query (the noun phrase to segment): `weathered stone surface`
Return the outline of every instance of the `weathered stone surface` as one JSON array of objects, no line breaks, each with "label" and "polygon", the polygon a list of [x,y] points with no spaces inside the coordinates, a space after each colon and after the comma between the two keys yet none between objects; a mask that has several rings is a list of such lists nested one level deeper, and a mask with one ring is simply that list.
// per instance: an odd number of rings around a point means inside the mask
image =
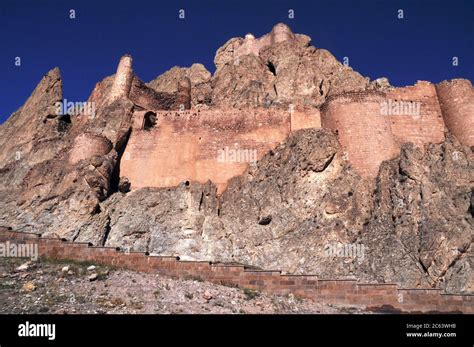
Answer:
[{"label": "weathered stone surface", "polygon": [[389,89],[391,86],[389,81],[386,77],[382,77],[372,81],[371,84],[377,89]]},{"label": "weathered stone surface", "polygon": [[238,107],[246,105],[253,106],[286,106],[291,103],[296,104],[301,103],[317,106],[321,105],[325,100],[326,96],[334,95],[346,92],[363,90],[369,87],[369,81],[353,70],[337,61],[332,54],[323,49],[318,49],[309,45],[311,39],[305,35],[294,35],[289,28],[281,23],[273,28],[272,32],[258,39],[251,37],[231,39],[221,48],[216,52],[215,62],[217,69],[212,81],[213,91],[212,99],[214,104]]},{"label": "weathered stone surface", "polygon": [[290,104],[303,104],[315,106],[321,105],[327,96],[353,91],[383,87],[378,84],[370,85],[368,80],[350,68],[338,62],[332,54],[325,50],[316,48],[310,45],[311,38],[305,35],[293,34],[290,28],[283,24],[277,24],[270,33],[257,39],[250,34],[243,38],[232,38],[217,50],[215,58],[216,72],[212,77],[202,64],[195,64],[188,68],[174,67],[148,84],[153,89],[160,92],[172,93],[176,92],[178,83],[182,78],[187,77],[191,79],[192,105],[211,104],[223,107],[262,107],[286,107]]},{"label": "weathered stone surface", "polygon": [[[362,278],[370,281],[403,283],[409,286],[438,286],[460,291],[472,291],[472,261],[469,257],[472,241],[471,188],[472,172],[467,163],[467,155],[472,159],[472,152],[451,139],[441,145],[432,145],[425,157],[414,146],[404,146],[401,158],[385,163],[381,170],[375,192],[341,159],[336,137],[328,130],[302,130],[291,135],[287,142],[268,155],[242,176],[233,180],[222,196],[216,197],[214,185],[183,184],[175,189],[141,189],[124,196],[114,195],[105,205],[104,212],[111,214],[110,232],[106,245],[122,246],[157,254],[173,254],[189,259],[244,262],[267,268],[277,268],[292,273],[313,273],[323,278]],[[360,257],[327,256],[324,249],[333,244],[359,244],[364,246],[364,254]],[[461,151],[466,157],[465,162],[453,163],[451,158],[453,151]],[[465,269],[462,274],[455,273],[460,268]]]},{"label": "weathered stone surface", "polygon": [[191,97],[193,106],[194,105],[209,103],[211,90],[210,86],[211,74],[202,64],[194,64],[188,68],[174,67],[150,82],[146,84],[151,88],[158,92],[171,93],[178,93],[178,84],[185,78],[189,78],[191,85]]},{"label": "weathered stone surface", "polygon": [[59,70],[55,68],[47,73],[39,83],[25,104],[8,118],[0,127],[0,175],[2,179],[1,190],[18,187],[30,167],[45,160],[53,159],[65,144],[62,125],[67,122],[62,118],[57,116],[56,112],[55,103],[62,100],[62,81]]},{"label": "weathered stone surface", "polygon": [[[383,278],[416,285],[425,280],[432,285],[459,291],[472,291],[474,287],[472,272],[472,244],[474,233],[472,210],[472,183],[474,176],[472,168],[473,153],[469,147],[462,146],[451,136],[447,141],[439,145],[430,145],[425,154],[410,144],[404,145],[400,158],[384,163],[378,177],[375,199],[374,212],[363,239],[374,259],[371,270],[378,280]],[[365,263],[366,269],[370,263]]]},{"label": "weathered stone surface", "polygon": [[[459,91],[472,91],[472,85],[464,80],[446,84],[441,89],[424,82],[414,87],[392,88],[384,78],[372,82],[337,61],[328,51],[310,46],[309,36],[294,34],[286,25],[276,25],[270,34],[257,39],[251,35],[229,40],[216,54],[215,62],[217,69],[213,76],[201,65],[172,69],[147,85],[132,73],[130,56],[123,58],[116,75],[108,77],[96,85],[89,99],[96,107],[95,115],[57,115],[54,105],[62,99],[61,79],[58,68],[51,70],[41,81],[27,102],[0,127],[0,226],[58,236],[99,245],[116,246],[163,255],[178,255],[183,259],[239,262],[292,273],[312,273],[322,278],[351,278],[377,282],[396,282],[405,286],[446,288],[451,291],[473,292],[472,254],[474,195],[470,128],[463,126],[473,102],[467,92],[459,99]],[[206,180],[220,175],[214,161],[217,148],[237,143],[249,148],[266,148],[252,165],[239,163],[239,177],[230,169],[212,182]],[[387,99],[422,99],[424,112],[420,118],[400,117],[381,120],[379,102]],[[152,170],[142,177],[158,176],[157,163],[169,166],[175,177],[163,175],[165,181],[159,188],[142,185],[123,171]],[[278,131],[264,124],[271,112],[279,112],[288,119],[278,124]],[[349,245],[358,245],[357,254],[348,255],[329,251]],[[365,161],[373,164],[373,176],[367,177],[358,169]],[[184,171],[182,163],[201,183],[179,176]],[[363,96],[369,92],[378,96],[369,109]],[[391,144],[396,150],[390,156],[376,157]],[[155,121],[149,130],[144,123],[147,115]],[[324,129],[318,129],[321,104]],[[335,96],[350,94],[350,103]],[[391,140],[378,135],[386,128]],[[443,96],[443,107],[436,101],[440,91]],[[180,103],[191,110],[179,110]],[[129,165],[120,165],[123,160],[129,160]],[[384,124],[379,130],[372,124]],[[447,132],[452,129],[456,139]]]},{"label": "weathered stone surface", "polygon": [[[90,233],[96,233],[95,224],[88,219],[100,210],[99,203],[117,189],[118,178],[115,170],[118,158],[117,151],[121,150],[129,133],[130,111],[133,106],[128,100],[118,100],[112,104],[100,103],[95,115],[76,115],[67,117],[71,121],[64,132],[58,126],[63,116],[57,114],[55,103],[61,100],[61,81],[58,69],[54,69],[44,77],[26,104],[17,113],[0,127],[1,139],[10,138],[8,145],[2,146],[3,166],[0,170],[0,176],[7,184],[1,186],[2,212],[0,218],[0,223],[16,229],[75,238],[82,229],[92,228]],[[104,222],[99,218],[98,222],[102,230]]]}]

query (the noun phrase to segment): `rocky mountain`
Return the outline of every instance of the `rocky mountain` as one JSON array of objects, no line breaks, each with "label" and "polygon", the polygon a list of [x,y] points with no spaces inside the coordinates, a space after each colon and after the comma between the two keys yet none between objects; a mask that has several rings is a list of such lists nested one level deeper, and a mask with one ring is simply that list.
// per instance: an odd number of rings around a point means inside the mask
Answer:
[{"label": "rocky mountain", "polygon": [[[143,95],[151,96],[169,109],[173,108],[181,93],[180,81],[189,80],[191,108],[251,108],[286,109],[294,104],[317,109],[333,96],[368,91],[382,91],[391,87],[385,79],[371,81],[338,61],[328,51],[311,46],[309,36],[292,33],[285,25],[279,24],[268,34],[258,39],[249,34],[242,38],[233,38],[218,49],[215,59],[216,71],[212,76],[201,63],[185,68],[175,67],[146,84],[134,76],[131,88],[140,96],[110,98],[114,76],[107,77],[96,85],[88,101],[94,104],[95,113],[57,114],[55,107],[62,99],[62,82],[59,69],[55,68],[45,75],[24,105],[0,126],[0,226],[101,245],[114,246],[189,259],[245,263],[269,269],[280,269],[289,273],[311,273],[323,278],[353,278],[375,282],[394,282],[413,287],[439,287],[455,292],[473,292],[474,288],[472,245],[474,233],[474,189],[473,150],[447,131],[444,142],[430,144],[423,149],[408,143],[402,144],[400,156],[382,163],[375,180],[360,175],[346,158],[336,131],[323,128],[302,129],[291,133],[289,137],[231,181],[223,193],[219,195],[213,182],[185,182],[175,187],[130,189],[127,178],[120,175],[120,164],[134,121],[134,112],[142,109]],[[328,254],[328,248],[346,244],[362,246],[357,257]]]}]

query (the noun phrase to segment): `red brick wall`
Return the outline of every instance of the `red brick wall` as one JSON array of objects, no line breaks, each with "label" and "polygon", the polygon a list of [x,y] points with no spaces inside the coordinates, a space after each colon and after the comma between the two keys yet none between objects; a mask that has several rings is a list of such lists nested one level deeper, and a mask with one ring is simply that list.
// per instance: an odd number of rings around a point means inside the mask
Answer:
[{"label": "red brick wall", "polygon": [[100,135],[93,134],[89,133],[84,133],[74,138],[74,144],[70,152],[69,157],[69,162],[74,164],[84,159],[90,158],[96,155],[104,155],[110,152],[112,148],[112,144],[107,138]]},{"label": "red brick wall", "polygon": [[363,176],[370,177],[374,177],[377,175],[379,166],[382,161],[394,158],[399,154],[399,147],[391,130],[388,117],[380,115],[381,103],[385,101],[385,95],[378,93],[361,92],[359,93],[352,93],[330,99],[323,105],[321,115],[321,123],[323,127],[337,130],[340,143],[348,155],[348,159],[356,170]]},{"label": "red brick wall", "polygon": [[390,307],[394,310],[410,312],[453,312],[474,313],[474,294],[461,295],[444,293],[436,289],[408,289],[400,288],[395,284],[366,284],[351,280],[325,280],[309,275],[281,275],[281,271],[252,270],[243,265],[212,264],[208,262],[180,261],[177,257],[150,256],[139,252],[124,253],[114,248],[104,247],[93,247],[85,243],[74,243],[52,238],[43,238],[34,234],[0,230],[0,242],[31,243],[37,243],[40,257],[63,259],[72,259],[78,261],[88,261],[121,267],[133,270],[178,278],[200,279],[215,283],[258,290],[279,295],[293,294],[297,296],[334,304],[354,306],[373,309]]},{"label": "red brick wall", "polygon": [[[348,159],[354,167],[364,177],[376,177],[381,162],[396,157],[403,143],[411,142],[420,147],[430,143],[441,143],[444,139],[444,133],[446,129],[435,86],[429,82],[419,81],[416,85],[400,88],[394,88],[384,92],[364,92],[350,93],[329,98],[321,109],[321,123],[323,127],[337,130],[341,144],[348,155]],[[403,102],[420,103],[420,114],[382,114],[382,104]],[[463,130],[464,134],[473,132],[470,130]],[[463,125],[468,125],[464,117]],[[463,106],[466,110],[469,106]]]},{"label": "red brick wall", "polygon": [[121,161],[120,173],[130,180],[132,190],[144,187],[166,187],[175,186],[185,181],[206,183],[209,179],[216,184],[220,193],[224,190],[229,179],[243,173],[248,166],[248,162],[222,162],[218,161],[219,150],[227,149],[245,151],[255,151],[258,160],[269,150],[275,147],[287,137],[290,131],[290,113],[264,109],[252,109],[246,110],[232,109],[228,110],[212,109],[213,110],[157,111],[157,126],[149,131],[141,130],[143,112],[136,113],[132,133]]},{"label": "red brick wall", "polygon": [[[381,162],[398,156],[402,143],[411,142],[420,147],[430,143],[443,142],[446,126],[463,144],[474,145],[474,90],[468,80],[455,80],[442,83],[435,87],[432,83],[421,81],[413,86],[389,89],[385,92],[370,91],[349,93],[329,98],[319,111],[312,108],[297,108],[289,112],[264,109],[253,109],[249,110],[233,109],[192,110],[183,112],[157,111],[159,121],[155,129],[148,131],[141,130],[143,112],[137,112],[134,121],[134,128],[121,165],[121,174],[129,178],[133,189],[145,187],[164,187],[175,186],[184,181],[195,181],[203,183],[210,179],[217,185],[219,193],[225,190],[229,179],[245,172],[248,162],[222,163],[217,161],[218,149],[257,150],[257,159],[286,139],[289,133],[302,128],[325,127],[338,131],[340,144],[347,153],[347,158],[362,176],[372,178],[376,176]],[[137,103],[147,109],[176,108],[176,100],[168,100],[167,96],[148,95],[149,91],[139,80],[135,79],[129,96]],[[384,115],[381,111],[382,104],[390,101],[420,103],[420,115]]]},{"label": "red brick wall", "polygon": [[[136,124],[126,151],[127,156],[121,166],[122,174],[131,180],[133,189],[145,187],[164,187],[175,186],[184,181],[205,182],[210,179],[218,186],[219,193],[224,190],[229,179],[244,172],[248,163],[227,163],[223,165],[216,160],[218,149],[227,147],[251,150],[257,150],[259,158],[286,138],[289,132],[304,128],[323,127],[338,130],[341,144],[348,155],[348,160],[363,177],[376,177],[381,162],[397,157],[402,143],[411,142],[420,147],[430,143],[441,143],[444,139],[444,133],[447,127],[463,144],[474,146],[474,89],[468,80],[443,81],[436,87],[429,82],[420,81],[414,86],[390,89],[385,92],[372,91],[348,93],[329,98],[321,108],[321,114],[318,109],[301,107],[288,112],[264,109],[243,110],[239,109],[192,110],[179,113],[167,111],[157,111],[161,120],[158,128],[145,133]],[[178,109],[180,102],[189,107],[189,86],[183,87],[180,96],[156,93],[135,77],[129,96],[134,103],[148,110]],[[381,104],[389,101],[420,102],[420,115],[382,115]]]},{"label": "red brick wall", "polygon": [[474,146],[474,90],[470,80],[456,79],[449,81],[444,81],[437,85],[436,88],[441,107],[446,125],[450,132],[462,143],[469,146]]},{"label": "red brick wall", "polygon": [[291,132],[296,131],[300,129],[315,128],[321,128],[321,117],[319,109],[315,108],[305,108],[295,107],[291,113]]},{"label": "red brick wall", "polygon": [[402,88],[395,88],[387,93],[387,99],[414,102],[418,102],[421,104],[419,116],[407,115],[396,115],[388,116],[391,123],[391,130],[399,144],[406,142],[411,142],[420,147],[429,143],[439,143],[444,141],[444,135],[445,127],[435,87],[434,85],[428,82],[420,81],[415,85]]}]

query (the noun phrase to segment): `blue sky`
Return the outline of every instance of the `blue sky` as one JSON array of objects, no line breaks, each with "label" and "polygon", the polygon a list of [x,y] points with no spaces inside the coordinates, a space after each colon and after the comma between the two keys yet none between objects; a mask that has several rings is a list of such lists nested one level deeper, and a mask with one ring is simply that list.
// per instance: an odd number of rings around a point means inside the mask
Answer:
[{"label": "blue sky", "polygon": [[[202,63],[213,73],[214,67],[213,61],[216,50],[232,37],[243,36],[250,31],[257,37],[269,32],[274,24],[281,22],[288,24],[294,32],[310,35],[314,46],[330,50],[340,61],[347,55],[351,66],[362,74],[373,79],[384,76],[394,85],[400,86],[412,84],[418,80],[440,81],[458,77],[474,80],[474,0],[365,0],[284,1],[280,0],[231,0],[151,1],[139,0],[117,1],[2,0],[0,4],[0,73],[0,123],[24,103],[44,74],[55,66],[61,68],[65,99],[77,101],[86,100],[97,81],[114,73],[119,57],[125,53],[133,54],[135,73],[145,81],[149,81],[175,65],[188,66],[196,62]],[[397,19],[397,9],[404,9],[404,19]],[[70,8],[76,10],[76,19],[69,19]],[[179,19],[179,9],[185,9],[185,20]],[[452,66],[453,55],[459,58],[459,66]],[[289,19],[287,12],[294,9],[295,19]],[[15,57],[21,57],[21,66],[15,66]]]}]

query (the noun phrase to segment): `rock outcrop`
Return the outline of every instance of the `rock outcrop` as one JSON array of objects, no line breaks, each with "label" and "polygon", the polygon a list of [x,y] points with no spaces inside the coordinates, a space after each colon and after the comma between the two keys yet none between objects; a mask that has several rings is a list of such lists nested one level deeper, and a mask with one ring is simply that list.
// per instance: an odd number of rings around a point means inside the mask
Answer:
[{"label": "rock outcrop", "polygon": [[247,106],[271,106],[286,107],[290,104],[303,104],[315,106],[320,106],[328,96],[350,91],[356,91],[365,89],[370,85],[368,80],[350,68],[337,61],[333,55],[326,50],[316,48],[310,45],[310,38],[305,35],[293,34],[290,28],[283,24],[278,24],[273,28],[272,32],[258,39],[254,38],[251,34],[243,38],[230,39],[224,46],[217,51],[215,62],[217,69],[212,81],[213,89],[213,102],[217,105],[229,105],[234,107]]},{"label": "rock outcrop", "polygon": [[[178,255],[186,259],[250,263],[265,268],[278,268],[290,273],[312,273],[324,278],[356,278],[377,282],[394,282],[416,287],[437,286],[459,291],[472,291],[472,229],[472,170],[467,162],[472,159],[472,152],[452,139],[440,145],[431,145],[425,158],[414,146],[404,145],[401,157],[385,163],[381,170],[375,190],[357,175],[341,157],[336,137],[330,130],[309,130],[297,131],[283,144],[240,177],[233,180],[222,196],[217,196],[214,185],[184,184],[174,189],[142,189],[126,195],[114,195],[102,205],[103,211],[110,215],[110,229],[106,244],[158,254]],[[327,246],[336,245],[364,245],[363,254],[355,257],[327,256]],[[462,161],[453,161],[452,155],[460,151],[464,157]],[[448,183],[444,177],[452,177]]]},{"label": "rock outcrop", "polygon": [[[230,40],[218,50],[215,58],[216,72],[212,75],[199,63],[187,68],[176,67],[146,84],[133,74],[130,57],[123,58],[116,75],[108,77],[96,85],[88,101],[94,105],[94,113],[57,113],[57,103],[62,101],[61,77],[58,68],[44,76],[27,102],[0,127],[0,226],[101,245],[116,246],[163,255],[178,255],[183,259],[246,263],[268,269],[277,268],[289,273],[312,273],[322,278],[352,278],[375,282],[396,282],[406,286],[443,288],[457,292],[474,291],[472,255],[474,196],[473,152],[468,143],[470,134],[455,116],[459,108],[467,115],[472,100],[465,98],[461,106],[452,102],[453,86],[446,91],[443,101],[463,141],[446,131],[446,138],[432,143],[400,143],[400,154],[382,163],[375,179],[368,179],[354,168],[343,147],[348,145],[347,128],[343,142],[336,128],[288,130],[289,136],[227,184],[225,191],[219,193],[215,183],[184,181],[174,187],[133,189],[133,183],[119,171],[135,123],[147,135],[152,127],[159,123],[157,110],[172,110],[181,123],[192,129],[194,117],[199,117],[199,109],[226,109],[273,108],[280,112],[294,106],[299,113],[319,114],[319,107],[331,98],[348,93],[354,96],[370,90],[380,94],[393,89],[385,78],[372,82],[338,61],[328,51],[311,46],[309,36],[294,33],[285,25],[279,24],[268,34],[256,39],[252,34]],[[242,141],[260,144],[272,137],[265,130],[246,132]],[[222,123],[220,127],[243,127],[243,122]],[[171,138],[179,131],[171,126],[165,129]],[[189,119],[181,117],[183,109],[189,109]],[[402,121],[399,129],[409,129]],[[466,81],[462,88],[473,88]]]},{"label": "rock outcrop", "polygon": [[211,73],[201,64],[194,64],[188,68],[174,67],[150,82],[146,84],[151,88],[158,92],[171,93],[178,93],[178,84],[186,78],[190,79],[191,95],[192,105],[206,104],[210,104],[211,92],[210,82],[211,80]]},{"label": "rock outcrop", "polygon": [[[0,223],[19,230],[43,232],[58,236],[65,235],[74,238],[84,228],[97,227],[89,224],[89,217],[100,210],[99,203],[117,189],[118,179],[116,169],[119,157],[129,133],[133,104],[125,100],[119,100],[99,108],[95,114],[57,114],[57,103],[62,101],[61,79],[58,69],[54,69],[43,78],[25,105],[0,127],[2,139],[10,139],[2,149],[2,166],[0,170],[0,176],[4,183],[1,187],[2,213]],[[99,221],[98,228],[103,228],[103,221]]]},{"label": "rock outcrop", "polygon": [[389,83],[384,81],[370,84],[368,79],[341,63],[328,51],[310,45],[311,38],[305,35],[293,34],[290,28],[284,24],[278,24],[273,28],[272,32],[257,39],[251,33],[242,38],[233,38],[226,42],[217,52],[214,61],[217,70],[212,77],[202,64],[195,64],[189,68],[174,67],[148,84],[154,90],[164,92],[176,92],[178,81],[184,77],[190,77],[193,93],[193,105],[208,104],[224,107],[287,107],[291,104],[295,105],[302,104],[314,106],[320,106],[328,96],[351,91],[358,91],[370,88],[379,88]]}]

